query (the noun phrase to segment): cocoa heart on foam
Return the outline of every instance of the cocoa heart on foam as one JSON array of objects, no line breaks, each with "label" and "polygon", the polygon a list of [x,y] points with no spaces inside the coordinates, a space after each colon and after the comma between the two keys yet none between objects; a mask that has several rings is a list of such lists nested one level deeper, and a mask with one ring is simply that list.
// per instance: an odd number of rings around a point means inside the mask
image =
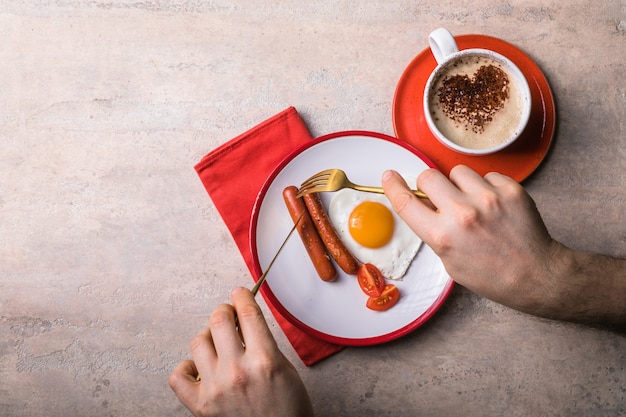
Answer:
[{"label": "cocoa heart on foam", "polygon": [[445,78],[437,91],[437,95],[444,114],[459,123],[477,132],[483,131],[486,125],[492,120],[494,115],[503,107],[506,100],[509,96],[509,79],[506,72],[494,65],[483,65],[474,73],[471,79],[466,75],[452,75]]}]

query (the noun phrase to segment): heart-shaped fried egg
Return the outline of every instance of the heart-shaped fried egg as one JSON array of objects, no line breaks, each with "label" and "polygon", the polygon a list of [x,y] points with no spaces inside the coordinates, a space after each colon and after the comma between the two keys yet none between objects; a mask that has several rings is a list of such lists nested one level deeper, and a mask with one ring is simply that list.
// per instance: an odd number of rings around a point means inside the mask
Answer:
[{"label": "heart-shaped fried egg", "polygon": [[328,211],[329,217],[337,233],[351,253],[362,263],[371,263],[377,266],[386,278],[396,280],[402,278],[420,248],[422,241],[392,209],[389,201],[384,195],[361,192],[351,189],[344,189],[335,193],[330,203]]}]

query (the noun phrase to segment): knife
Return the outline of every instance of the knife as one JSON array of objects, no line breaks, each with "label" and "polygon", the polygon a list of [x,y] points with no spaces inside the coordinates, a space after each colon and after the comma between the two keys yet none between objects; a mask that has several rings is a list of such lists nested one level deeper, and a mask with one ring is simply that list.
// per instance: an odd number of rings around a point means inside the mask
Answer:
[{"label": "knife", "polygon": [[268,266],[259,278],[255,284],[250,291],[252,292],[253,296],[255,296],[260,288],[264,283],[268,273],[285,245],[295,230],[300,221],[304,215],[304,211],[297,219],[281,245],[270,262]]}]

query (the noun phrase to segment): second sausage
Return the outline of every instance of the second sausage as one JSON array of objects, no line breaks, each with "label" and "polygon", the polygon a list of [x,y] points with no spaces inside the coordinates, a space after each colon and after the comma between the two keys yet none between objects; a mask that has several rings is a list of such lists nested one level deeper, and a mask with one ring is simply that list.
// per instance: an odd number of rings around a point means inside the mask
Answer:
[{"label": "second sausage", "polygon": [[326,248],[330,254],[343,271],[352,275],[356,274],[358,269],[358,262],[346,247],[336,232],[329,219],[322,201],[318,194],[313,193],[302,196],[314,224]]},{"label": "second sausage", "polygon": [[299,234],[318,274],[323,281],[334,281],[337,277],[337,272],[313,223],[305,205],[301,198],[296,197],[298,190],[296,186],[288,186],[283,191],[283,197],[291,217],[294,222],[303,214],[297,227]]}]

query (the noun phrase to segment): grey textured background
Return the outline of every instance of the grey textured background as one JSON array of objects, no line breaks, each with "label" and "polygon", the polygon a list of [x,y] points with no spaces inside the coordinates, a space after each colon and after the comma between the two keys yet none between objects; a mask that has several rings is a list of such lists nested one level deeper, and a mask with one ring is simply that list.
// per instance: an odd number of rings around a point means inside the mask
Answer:
[{"label": "grey textured background", "polygon": [[[188,355],[188,344],[216,305],[227,300],[231,287],[250,284],[249,272],[192,167],[207,152],[290,105],[296,106],[314,136],[358,128],[392,134],[391,106],[395,85],[409,61],[426,46],[427,33],[442,25],[456,34],[480,33],[503,38],[527,52],[544,71],[554,92],[558,117],[556,141],[542,167],[524,183],[539,207],[552,234],[572,247],[626,257],[626,138],[626,2],[622,0],[591,2],[580,0],[468,1],[255,1],[251,0],[107,1],[0,1],[0,341],[0,416],[188,416],[168,388],[165,380],[177,362]],[[623,334],[532,317],[507,309],[457,287],[441,311],[425,326],[397,341],[376,347],[351,348],[311,368],[304,368],[268,312],[268,319],[283,350],[300,369],[319,416],[563,416],[626,415],[626,339]]]}]

